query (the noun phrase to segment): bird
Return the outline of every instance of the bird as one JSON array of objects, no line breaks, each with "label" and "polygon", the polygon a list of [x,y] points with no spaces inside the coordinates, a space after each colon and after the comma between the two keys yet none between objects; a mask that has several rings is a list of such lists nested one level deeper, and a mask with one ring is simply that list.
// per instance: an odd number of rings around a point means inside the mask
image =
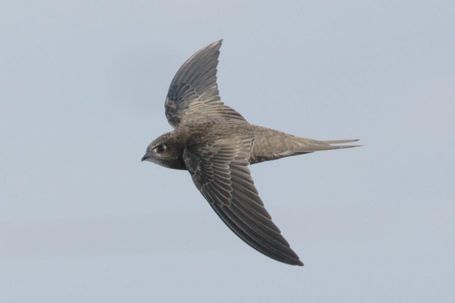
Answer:
[{"label": "bird", "polygon": [[199,50],[183,63],[172,80],[165,101],[165,115],[173,130],[158,137],[149,144],[142,159],[168,168],[188,171],[196,187],[222,221],[241,239],[256,250],[273,259],[291,265],[304,266],[299,257],[291,248],[289,244],[273,221],[258,193],[248,167],[253,164],[318,151],[349,148],[359,146],[351,144],[359,139],[323,141],[294,136],[277,130],[251,124],[237,111],[223,103],[220,97],[217,82],[217,68],[222,40],[218,40]]}]

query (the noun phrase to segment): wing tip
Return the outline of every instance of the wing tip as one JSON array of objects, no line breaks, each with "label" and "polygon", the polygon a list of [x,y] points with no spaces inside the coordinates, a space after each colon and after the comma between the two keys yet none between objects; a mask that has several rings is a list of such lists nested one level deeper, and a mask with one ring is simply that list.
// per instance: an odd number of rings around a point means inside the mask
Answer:
[{"label": "wing tip", "polygon": [[221,48],[223,41],[223,39],[218,39],[220,40],[217,40],[209,44],[206,48],[211,48],[219,50]]},{"label": "wing tip", "polygon": [[298,266],[304,266],[304,264],[294,252],[293,253],[295,254],[295,258],[285,259],[280,259],[282,260],[275,259],[277,260],[284,263],[291,265]]},{"label": "wing tip", "polygon": [[294,259],[292,260],[280,261],[289,265],[298,266],[302,266],[303,268],[304,264],[304,263],[298,259]]}]

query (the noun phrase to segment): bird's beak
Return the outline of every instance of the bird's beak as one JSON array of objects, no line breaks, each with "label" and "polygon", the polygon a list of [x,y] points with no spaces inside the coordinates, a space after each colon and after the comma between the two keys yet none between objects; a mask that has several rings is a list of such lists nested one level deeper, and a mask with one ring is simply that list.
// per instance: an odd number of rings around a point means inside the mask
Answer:
[{"label": "bird's beak", "polygon": [[146,153],[141,159],[141,161],[144,161],[148,159],[149,157]]}]

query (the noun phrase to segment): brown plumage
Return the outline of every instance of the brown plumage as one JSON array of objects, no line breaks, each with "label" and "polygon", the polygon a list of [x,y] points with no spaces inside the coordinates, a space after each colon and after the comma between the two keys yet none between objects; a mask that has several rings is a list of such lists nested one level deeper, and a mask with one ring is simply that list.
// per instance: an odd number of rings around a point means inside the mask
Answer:
[{"label": "brown plumage", "polygon": [[185,62],[174,77],[165,102],[165,113],[169,122],[175,129],[155,139],[147,148],[146,153],[142,159],[170,168],[188,170],[196,186],[217,214],[230,229],[253,248],[274,259],[291,265],[303,265],[267,212],[254,185],[248,166],[252,164],[316,151],[353,147],[357,145],[344,145],[358,140],[345,140],[321,141],[297,137],[278,131],[248,123],[239,113],[221,102],[216,81],[216,71],[221,41],[217,41],[198,51]]}]

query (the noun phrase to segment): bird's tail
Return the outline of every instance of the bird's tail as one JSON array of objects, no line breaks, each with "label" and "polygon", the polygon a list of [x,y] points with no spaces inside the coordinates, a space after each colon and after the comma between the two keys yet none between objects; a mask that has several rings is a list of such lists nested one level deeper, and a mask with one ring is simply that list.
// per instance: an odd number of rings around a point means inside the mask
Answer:
[{"label": "bird's tail", "polygon": [[341,140],[330,140],[320,141],[327,144],[328,144],[327,149],[333,149],[350,148],[362,146],[363,145],[353,144],[346,144],[349,143],[353,143],[359,141],[359,139],[345,139]]},{"label": "bird's tail", "polygon": [[251,164],[266,161],[297,155],[311,153],[317,151],[341,149],[356,147],[361,145],[353,144],[359,140],[357,139],[331,140],[316,140],[308,138],[294,136],[286,133],[263,127],[258,126],[254,126],[255,134],[255,139],[251,156],[249,161]]},{"label": "bird's tail", "polygon": [[298,137],[292,137],[293,141],[297,143],[297,146],[293,148],[293,151],[297,153],[308,153],[318,151],[331,150],[338,149],[351,148],[361,146],[356,144],[348,144],[353,143],[359,141],[358,139],[331,140],[317,140],[308,138]]}]

